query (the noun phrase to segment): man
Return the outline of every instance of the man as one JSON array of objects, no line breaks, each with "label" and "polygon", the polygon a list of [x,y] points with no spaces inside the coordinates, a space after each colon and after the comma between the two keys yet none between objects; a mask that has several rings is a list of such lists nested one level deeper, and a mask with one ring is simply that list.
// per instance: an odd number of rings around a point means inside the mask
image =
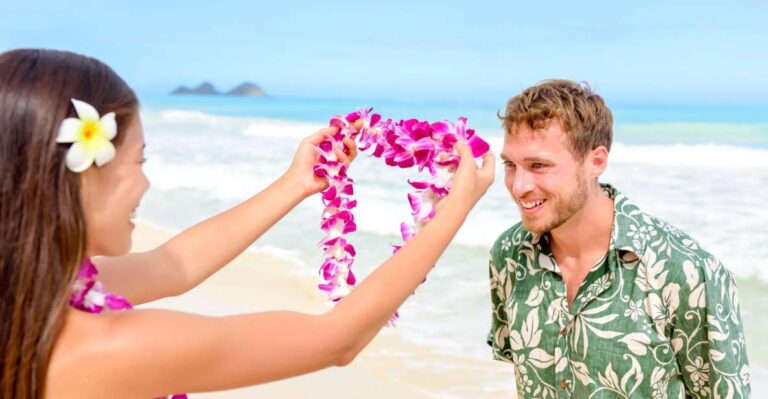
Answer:
[{"label": "man", "polygon": [[750,397],[746,348],[733,276],[717,260],[683,232],[641,211],[614,187],[597,181],[606,168],[612,139],[612,114],[601,98],[588,88],[571,81],[553,80],[531,87],[509,101],[502,119],[506,132],[501,156],[505,169],[505,185],[520,209],[522,221],[503,233],[492,247],[490,265],[491,294],[493,309],[492,327],[488,339],[496,359],[513,362],[518,392],[520,398],[607,398]]}]

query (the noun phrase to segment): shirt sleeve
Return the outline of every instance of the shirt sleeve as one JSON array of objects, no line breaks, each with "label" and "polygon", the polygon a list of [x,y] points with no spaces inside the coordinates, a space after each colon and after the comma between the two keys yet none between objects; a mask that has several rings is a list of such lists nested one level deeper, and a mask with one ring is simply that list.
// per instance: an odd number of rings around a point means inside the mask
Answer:
[{"label": "shirt sleeve", "polygon": [[711,256],[701,260],[687,260],[683,262],[683,270],[685,274],[685,282],[681,284],[680,306],[677,311],[675,326],[672,333],[672,344],[688,395],[697,398],[726,397],[733,398],[750,398],[750,386],[747,353],[740,312],[736,286],[732,275],[718,260]]},{"label": "shirt sleeve", "polygon": [[511,349],[509,343],[509,335],[508,318],[506,310],[507,297],[511,289],[511,280],[507,275],[505,269],[500,270],[498,266],[500,260],[494,256],[494,251],[492,248],[489,263],[490,293],[491,297],[492,311],[491,327],[487,339],[487,343],[493,348],[494,359],[508,362],[512,362]]}]

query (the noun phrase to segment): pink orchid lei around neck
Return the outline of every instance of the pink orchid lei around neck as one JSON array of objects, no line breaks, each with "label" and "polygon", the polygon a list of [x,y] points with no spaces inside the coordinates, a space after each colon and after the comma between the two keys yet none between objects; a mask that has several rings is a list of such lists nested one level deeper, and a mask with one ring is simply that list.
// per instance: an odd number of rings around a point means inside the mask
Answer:
[{"label": "pink orchid lei around neck", "polygon": [[113,311],[132,309],[132,306],[125,298],[106,292],[101,282],[97,281],[98,270],[88,257],[82,263],[76,280],[73,286],[73,290],[70,299],[70,305],[80,310],[90,313],[101,313],[106,308]]},{"label": "pink orchid lei around neck", "polygon": [[[79,271],[70,296],[70,305],[75,308],[90,313],[100,313],[106,309],[112,311],[125,310],[129,310],[133,308],[129,301],[122,297],[110,293],[105,290],[102,283],[96,280],[98,274],[98,270],[92,262],[90,258],[86,258],[81,264]],[[188,395],[182,394],[176,394],[156,399],[186,399]]]},{"label": "pink orchid lei around neck", "polygon": [[[340,129],[333,137],[325,140],[317,146],[318,161],[314,168],[315,175],[326,178],[330,186],[321,194],[324,207],[321,218],[321,228],[326,235],[319,244],[324,251],[324,259],[320,269],[321,282],[317,287],[327,292],[329,301],[339,301],[350,293],[357,280],[351,269],[356,254],[355,249],[345,236],[357,230],[352,210],[358,203],[351,198],[353,191],[353,181],[347,174],[347,168],[336,156],[335,150],[346,151],[342,140],[349,137],[358,141],[360,151],[372,150],[372,156],[384,159],[386,165],[403,168],[418,167],[419,172],[426,169],[430,176],[423,181],[407,181],[417,191],[407,194],[412,211],[413,223],[401,222],[401,236],[404,241],[411,239],[423,225],[434,217],[436,204],[449,193],[454,173],[461,157],[453,146],[460,140],[466,141],[472,150],[473,157],[480,157],[489,150],[489,145],[467,126],[465,117],[459,118],[458,122],[442,121],[433,123],[411,119],[395,122],[390,119],[384,121],[379,114],[372,113],[372,108],[364,108],[344,116],[338,115],[331,118],[330,125]],[[353,127],[357,121],[362,121],[362,128],[357,132]],[[396,312],[389,324],[394,323],[400,315]],[[403,245],[394,245],[394,252],[398,251]]]}]

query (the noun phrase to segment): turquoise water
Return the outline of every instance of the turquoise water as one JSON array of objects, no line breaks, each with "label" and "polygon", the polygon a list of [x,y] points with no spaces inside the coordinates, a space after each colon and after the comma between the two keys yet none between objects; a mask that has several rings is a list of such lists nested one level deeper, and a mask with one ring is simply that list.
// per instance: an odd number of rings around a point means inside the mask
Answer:
[{"label": "turquoise water", "polygon": [[[142,97],[143,106],[148,109],[175,109],[195,111],[227,116],[260,117],[300,121],[326,123],[334,114],[348,112],[362,106],[373,106],[376,111],[387,118],[398,119],[415,118],[432,121],[447,119],[455,120],[460,116],[466,116],[471,126],[486,134],[500,135],[502,130],[496,113],[503,113],[506,99],[497,99],[486,102],[464,102],[459,99],[439,101],[398,101],[371,98],[339,99],[276,97],[252,98],[217,96],[156,96]],[[614,116],[616,140],[630,144],[647,143],[667,144],[672,143],[708,143],[738,145],[768,149],[768,106],[658,105],[610,105]]]}]

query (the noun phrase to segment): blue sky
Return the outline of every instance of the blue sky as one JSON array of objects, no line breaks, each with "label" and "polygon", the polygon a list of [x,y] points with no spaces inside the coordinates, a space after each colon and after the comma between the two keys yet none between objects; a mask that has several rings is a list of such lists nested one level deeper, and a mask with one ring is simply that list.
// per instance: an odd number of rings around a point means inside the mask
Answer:
[{"label": "blue sky", "polygon": [[187,1],[73,2],[3,0],[0,4],[0,51],[20,47],[44,47],[70,50],[97,57],[111,65],[141,94],[164,93],[181,84],[195,85],[208,79],[223,91],[246,79],[259,83],[272,95],[352,98],[363,92],[366,97],[476,100],[505,98],[543,79],[558,77],[588,81],[610,101],[632,103],[767,104],[768,98],[768,1],[723,1],[567,2],[401,1],[375,2],[353,1],[225,1],[198,3]]}]

